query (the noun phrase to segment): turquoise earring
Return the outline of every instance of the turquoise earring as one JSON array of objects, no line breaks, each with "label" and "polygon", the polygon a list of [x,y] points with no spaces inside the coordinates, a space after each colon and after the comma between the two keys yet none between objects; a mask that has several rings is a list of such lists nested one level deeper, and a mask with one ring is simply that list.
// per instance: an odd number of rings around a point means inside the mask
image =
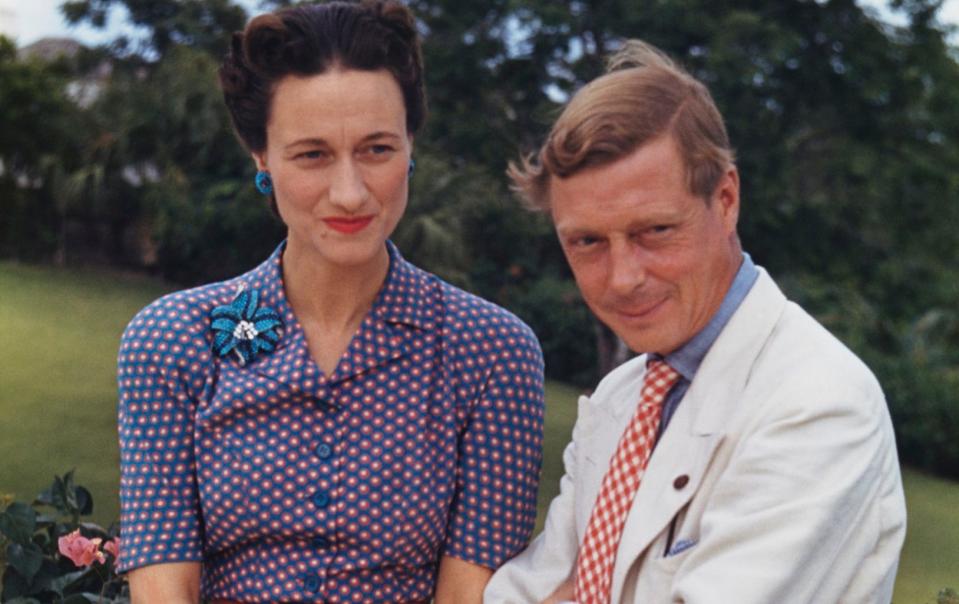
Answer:
[{"label": "turquoise earring", "polygon": [[255,177],[255,185],[257,190],[264,195],[270,195],[273,191],[273,185],[271,177],[269,173],[265,171],[258,171]]}]

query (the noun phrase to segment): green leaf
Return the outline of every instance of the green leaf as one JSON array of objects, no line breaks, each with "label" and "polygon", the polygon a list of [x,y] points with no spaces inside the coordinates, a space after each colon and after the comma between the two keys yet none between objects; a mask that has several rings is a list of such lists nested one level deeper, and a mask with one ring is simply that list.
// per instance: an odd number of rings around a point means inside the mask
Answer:
[{"label": "green leaf", "polygon": [[93,499],[89,491],[84,487],[75,485],[74,476],[74,470],[70,470],[62,477],[56,475],[50,487],[41,493],[36,499],[36,503],[53,507],[61,514],[70,516],[87,515],[93,512]]},{"label": "green leaf", "polygon": [[18,543],[10,543],[7,548],[7,560],[10,566],[22,575],[28,583],[31,582],[41,567],[43,560],[43,554],[39,547],[35,544],[31,543],[25,546]]},{"label": "green leaf", "polygon": [[36,502],[37,503],[53,507],[63,514],[67,513],[65,495],[65,487],[63,479],[56,475],[50,487],[38,495]]},{"label": "green leaf", "polygon": [[65,590],[74,584],[84,579],[86,575],[94,573],[93,567],[92,566],[85,569],[71,573],[65,574],[55,578],[49,583],[48,588],[58,594],[62,595]]},{"label": "green leaf", "polygon": [[0,601],[6,602],[10,600],[15,600],[29,595],[30,591],[30,585],[18,572],[4,572],[3,579],[3,586],[2,597],[0,597]]},{"label": "green leaf", "polygon": [[36,512],[29,506],[20,502],[15,502],[8,507],[0,516],[0,530],[7,538],[16,543],[23,545],[29,544],[36,528]]},{"label": "green leaf", "polygon": [[40,569],[29,586],[29,590],[24,594],[41,594],[42,592],[51,591],[51,584],[59,578],[64,571],[62,567],[49,558],[44,558]]},{"label": "green leaf", "polygon": [[108,531],[98,524],[91,522],[79,522],[79,527],[83,529],[84,536],[91,538],[101,537],[105,540],[112,538],[112,535]]},{"label": "green leaf", "polygon": [[93,499],[91,493],[84,486],[77,486],[75,492],[77,507],[80,515],[89,515],[93,513]]},{"label": "green leaf", "polygon": [[86,592],[85,593],[73,594],[63,599],[60,604],[89,604],[93,602],[103,601],[97,594]]},{"label": "green leaf", "polygon": [[74,470],[71,470],[64,475],[62,483],[62,497],[65,503],[66,512],[72,515],[78,512],[80,506],[78,505],[76,489],[74,483]]}]

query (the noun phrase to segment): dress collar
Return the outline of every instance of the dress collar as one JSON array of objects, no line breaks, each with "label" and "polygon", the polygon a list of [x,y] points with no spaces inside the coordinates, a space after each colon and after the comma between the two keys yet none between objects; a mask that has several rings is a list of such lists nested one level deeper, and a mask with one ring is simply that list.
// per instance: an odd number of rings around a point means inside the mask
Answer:
[{"label": "dress collar", "polygon": [[422,329],[431,329],[435,324],[437,319],[432,304],[427,303],[428,282],[428,274],[406,261],[392,242],[387,240],[386,244],[390,257],[390,268],[384,284],[373,303],[371,314],[387,322],[409,325]]},{"label": "dress collar", "polygon": [[[394,244],[387,239],[386,244],[389,255],[389,269],[385,280],[372,305],[370,315],[387,323],[408,325],[421,329],[431,329],[436,323],[435,313],[427,301],[429,275],[404,259]],[[287,241],[282,241],[268,259],[245,275],[243,279],[247,286],[258,288],[264,304],[275,308],[288,326],[296,318],[286,296],[283,279],[282,258]]]}]

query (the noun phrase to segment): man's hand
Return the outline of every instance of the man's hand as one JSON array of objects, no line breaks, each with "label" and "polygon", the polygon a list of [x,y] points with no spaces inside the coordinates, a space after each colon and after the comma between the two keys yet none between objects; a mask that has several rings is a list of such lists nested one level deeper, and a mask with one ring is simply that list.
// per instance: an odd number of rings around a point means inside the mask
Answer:
[{"label": "man's hand", "polygon": [[569,577],[548,597],[541,604],[561,604],[565,602],[574,602],[574,581],[572,577]]}]

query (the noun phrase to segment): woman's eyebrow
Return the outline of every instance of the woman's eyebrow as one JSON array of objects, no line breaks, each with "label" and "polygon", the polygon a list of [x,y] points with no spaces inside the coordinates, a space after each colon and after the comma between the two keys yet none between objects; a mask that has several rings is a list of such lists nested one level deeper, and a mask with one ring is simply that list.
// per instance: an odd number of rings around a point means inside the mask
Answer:
[{"label": "woman's eyebrow", "polygon": [[[306,138],[298,139],[286,145],[284,149],[289,149],[295,147],[304,145],[329,146],[329,143],[324,139],[320,137],[308,137]],[[387,131],[376,131],[363,137],[359,142],[368,142],[372,140],[376,140],[386,138],[398,140],[402,137],[393,132]]]}]

